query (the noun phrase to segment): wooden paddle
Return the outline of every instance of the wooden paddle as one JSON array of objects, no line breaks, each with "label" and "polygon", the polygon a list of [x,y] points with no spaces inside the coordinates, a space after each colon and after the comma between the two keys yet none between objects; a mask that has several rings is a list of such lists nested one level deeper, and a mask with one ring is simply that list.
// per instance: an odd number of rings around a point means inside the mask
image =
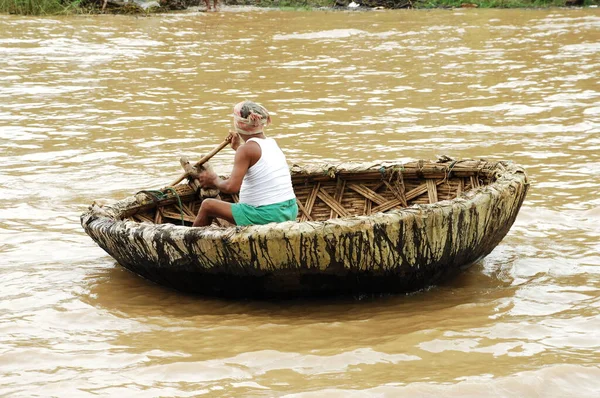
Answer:
[{"label": "wooden paddle", "polygon": [[[194,167],[198,167],[202,165],[212,158],[215,155],[224,148],[230,143],[230,139],[226,139],[220,144],[210,152],[199,160],[199,161],[195,163]],[[183,173],[180,177],[169,185],[170,186],[174,186],[181,182],[181,181],[187,177],[187,173]]]}]

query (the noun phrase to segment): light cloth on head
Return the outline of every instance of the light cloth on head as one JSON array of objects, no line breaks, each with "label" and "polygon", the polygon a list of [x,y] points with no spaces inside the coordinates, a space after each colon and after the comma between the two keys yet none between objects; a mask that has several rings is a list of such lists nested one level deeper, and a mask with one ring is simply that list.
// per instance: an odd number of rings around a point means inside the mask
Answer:
[{"label": "light cloth on head", "polygon": [[[244,135],[254,135],[263,132],[264,127],[270,124],[271,118],[267,109],[260,105],[251,101],[243,101],[235,105],[233,112],[234,121],[233,124],[237,133]],[[245,117],[241,114],[246,113]]]}]

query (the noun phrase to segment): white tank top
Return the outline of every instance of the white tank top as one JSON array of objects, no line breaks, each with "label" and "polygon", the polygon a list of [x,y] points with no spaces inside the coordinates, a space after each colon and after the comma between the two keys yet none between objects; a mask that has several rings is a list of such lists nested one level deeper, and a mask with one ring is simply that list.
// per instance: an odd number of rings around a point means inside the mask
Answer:
[{"label": "white tank top", "polygon": [[294,199],[296,198],[293,190],[289,168],[287,164],[285,156],[277,144],[276,141],[270,138],[261,139],[257,138],[251,138],[247,142],[256,142],[261,148],[261,157],[254,165],[249,168],[244,178],[240,189],[239,202],[255,206],[260,206],[272,204]]}]

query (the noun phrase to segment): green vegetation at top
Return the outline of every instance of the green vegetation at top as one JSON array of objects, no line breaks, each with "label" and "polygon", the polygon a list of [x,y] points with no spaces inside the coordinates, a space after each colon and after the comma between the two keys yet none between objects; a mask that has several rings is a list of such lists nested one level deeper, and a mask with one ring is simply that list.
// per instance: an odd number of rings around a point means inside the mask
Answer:
[{"label": "green vegetation at top", "polygon": [[0,13],[6,13],[24,15],[48,15],[67,14],[81,11],[80,10],[80,0],[0,0]]},{"label": "green vegetation at top", "polygon": [[[0,13],[26,15],[46,15],[96,13],[104,12],[113,13],[165,12],[171,10],[179,10],[205,3],[201,0],[157,0],[160,6],[144,10],[135,4],[134,0],[108,0],[106,5],[103,0],[0,0]],[[360,4],[363,9],[381,7],[389,9],[408,8],[458,8],[462,7],[495,8],[539,8],[577,6],[595,6],[600,5],[600,0],[354,0],[355,3]],[[249,5],[261,7],[303,9],[326,8],[346,8],[353,0],[221,0],[221,4],[232,5]]]}]

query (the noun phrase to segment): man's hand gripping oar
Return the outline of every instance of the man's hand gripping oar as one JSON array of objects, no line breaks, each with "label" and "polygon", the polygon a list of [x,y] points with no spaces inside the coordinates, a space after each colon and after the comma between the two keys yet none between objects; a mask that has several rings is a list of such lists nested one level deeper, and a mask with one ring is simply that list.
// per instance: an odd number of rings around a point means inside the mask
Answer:
[{"label": "man's hand gripping oar", "polygon": [[194,164],[193,168],[187,169],[185,173],[184,173],[176,180],[169,184],[170,187],[174,186],[178,184],[201,166],[209,160],[220,151],[233,141],[231,133],[225,140],[210,152],[199,160],[199,161]]}]

